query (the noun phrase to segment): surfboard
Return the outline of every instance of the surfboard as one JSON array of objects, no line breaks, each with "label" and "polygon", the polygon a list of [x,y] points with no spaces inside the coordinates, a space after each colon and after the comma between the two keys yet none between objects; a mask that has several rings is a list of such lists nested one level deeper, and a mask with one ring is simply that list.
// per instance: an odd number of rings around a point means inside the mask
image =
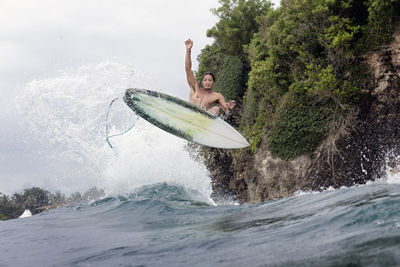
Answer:
[{"label": "surfboard", "polygon": [[144,89],[131,88],[126,90],[124,98],[125,103],[139,116],[156,126],[169,133],[194,143],[211,147],[229,149],[246,148],[249,144],[246,139],[235,129],[217,116],[189,102],[183,100],[179,98],[162,93]]}]

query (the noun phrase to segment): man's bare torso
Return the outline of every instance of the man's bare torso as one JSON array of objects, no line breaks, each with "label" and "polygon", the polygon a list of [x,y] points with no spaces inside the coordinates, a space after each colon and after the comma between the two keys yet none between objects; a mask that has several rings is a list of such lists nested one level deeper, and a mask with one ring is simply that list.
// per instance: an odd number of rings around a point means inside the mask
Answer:
[{"label": "man's bare torso", "polygon": [[[219,94],[215,92],[211,92],[204,89],[199,89],[201,90],[197,90],[198,92],[191,93],[190,98],[190,102],[199,106],[207,110],[209,110],[213,108],[218,104]],[[203,91],[204,92],[199,92],[199,91]]]}]

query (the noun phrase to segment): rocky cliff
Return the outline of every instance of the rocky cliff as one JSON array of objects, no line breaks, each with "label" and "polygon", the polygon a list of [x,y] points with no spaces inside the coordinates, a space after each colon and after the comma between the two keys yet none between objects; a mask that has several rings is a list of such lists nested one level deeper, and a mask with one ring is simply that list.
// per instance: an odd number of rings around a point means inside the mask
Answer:
[{"label": "rocky cliff", "polygon": [[288,161],[272,157],[265,142],[253,153],[249,151],[243,151],[238,155],[234,151],[213,150],[208,165],[211,175],[214,193],[213,197],[217,199],[227,195],[233,196],[239,203],[255,203],[276,198],[289,196],[299,190],[319,190],[329,187],[349,186],[366,182],[381,177],[386,171],[386,167],[395,168],[397,164],[395,157],[387,156],[400,154],[400,27],[395,32],[393,42],[374,53],[367,55],[363,60],[370,66],[370,77],[365,84],[363,97],[358,106],[352,108],[337,125],[333,126],[331,132],[313,153]]}]

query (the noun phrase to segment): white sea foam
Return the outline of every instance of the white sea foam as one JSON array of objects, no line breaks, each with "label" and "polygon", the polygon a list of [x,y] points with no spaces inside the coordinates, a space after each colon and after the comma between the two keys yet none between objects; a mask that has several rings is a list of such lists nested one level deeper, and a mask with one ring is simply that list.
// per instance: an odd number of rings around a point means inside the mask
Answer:
[{"label": "white sea foam", "polygon": [[162,88],[152,88],[153,82],[134,70],[132,66],[114,63],[102,63],[95,65],[86,65],[76,70],[61,73],[57,76],[30,82],[16,102],[31,137],[25,141],[27,146],[37,145],[37,154],[44,158],[46,168],[58,170],[54,174],[55,178],[51,180],[51,187],[67,191],[72,188],[84,190],[91,186],[98,186],[113,194],[119,194],[133,190],[140,186],[164,182],[183,186],[190,191],[197,191],[203,199],[208,201],[211,192],[210,179],[204,165],[191,159],[185,148],[185,141],[162,131],[142,119],[139,120],[131,131],[122,136],[115,137],[110,140],[114,148],[110,148],[105,140],[105,120],[110,101],[116,97],[120,97],[111,108],[109,119],[111,135],[124,131],[137,117],[121,99],[126,88],[139,87],[162,91]]},{"label": "white sea foam", "polygon": [[373,182],[371,183],[386,184],[400,184],[400,155],[398,155],[393,151],[387,151],[385,159],[385,163],[382,167],[384,174],[382,177],[380,177]]},{"label": "white sea foam", "polygon": [[[361,185],[358,184],[351,187],[353,187],[384,184],[400,184],[400,155],[395,154],[392,150],[386,153],[385,163],[382,167],[382,172],[384,173],[381,177],[377,177],[374,181],[367,181],[365,185],[361,184]],[[311,194],[315,194],[326,191],[337,190],[331,186],[331,187],[325,189],[321,187],[321,191],[305,191],[299,190],[292,195],[297,196],[301,196]],[[343,186],[339,189],[344,189],[349,187]]]}]

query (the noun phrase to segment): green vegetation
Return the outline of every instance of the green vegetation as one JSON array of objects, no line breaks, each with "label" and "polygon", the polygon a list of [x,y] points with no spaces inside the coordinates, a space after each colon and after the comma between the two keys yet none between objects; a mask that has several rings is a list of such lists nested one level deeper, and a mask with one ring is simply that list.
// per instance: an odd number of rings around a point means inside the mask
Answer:
[{"label": "green vegetation", "polygon": [[326,135],[328,131],[335,114],[335,104],[330,98],[322,102],[318,102],[314,97],[302,96],[292,96],[287,104],[279,111],[267,138],[267,143],[272,155],[279,156],[284,159],[291,159],[303,154],[313,152],[320,142]]},{"label": "green vegetation", "polygon": [[199,68],[196,74],[196,78],[200,80],[202,73],[212,71],[216,78],[216,82],[214,90],[220,92],[228,99],[241,99],[246,89],[247,77],[250,68],[244,48],[249,44],[253,34],[257,32],[258,28],[256,17],[271,10],[269,1],[253,0],[246,1],[242,0],[236,1],[220,1],[221,7],[212,10],[213,14],[217,16],[220,20],[216,25],[207,32],[207,36],[215,39],[214,45],[204,47],[199,57]]},{"label": "green vegetation", "polygon": [[226,54],[222,53],[215,45],[211,46],[208,46],[204,49],[203,49],[199,59],[200,64],[198,72],[196,74],[197,78],[201,83],[201,76],[206,72],[211,72],[216,76],[216,81],[213,89],[221,93],[228,99],[239,99],[239,97],[243,96],[243,73],[244,67],[241,59],[237,56],[233,56]]},{"label": "green vegetation", "polygon": [[252,152],[264,141],[273,155],[287,160],[313,151],[329,132],[336,119],[346,114],[348,108],[359,104],[369,73],[368,67],[363,61],[364,55],[391,41],[393,32],[400,15],[400,0],[295,0],[283,1],[278,9],[273,9],[268,1],[252,0],[220,0],[220,7],[212,11],[220,20],[206,35],[214,38],[214,43],[204,48],[198,58],[199,62],[198,79],[205,71],[213,71],[216,76],[215,90],[220,92],[229,99],[235,98],[240,104],[239,129],[250,142]]},{"label": "green vegetation", "polygon": [[367,9],[367,23],[361,26],[364,33],[365,33],[363,37],[360,38],[364,49],[368,51],[369,50],[374,50],[378,49],[380,45],[390,42],[392,38],[393,27],[397,21],[398,22],[400,11],[400,5],[398,0],[368,0],[363,2]]},{"label": "green vegetation", "polygon": [[54,194],[38,187],[33,187],[29,189],[25,189],[23,193],[15,193],[10,197],[1,193],[0,194],[0,220],[5,220],[17,218],[23,213],[25,209],[29,209],[33,215],[41,212],[47,209],[52,208],[59,207],[81,203],[81,202],[94,200],[104,196],[104,191],[100,190],[95,187],[91,188],[82,195],[81,193],[77,192],[68,197],[67,197],[59,191]]}]

